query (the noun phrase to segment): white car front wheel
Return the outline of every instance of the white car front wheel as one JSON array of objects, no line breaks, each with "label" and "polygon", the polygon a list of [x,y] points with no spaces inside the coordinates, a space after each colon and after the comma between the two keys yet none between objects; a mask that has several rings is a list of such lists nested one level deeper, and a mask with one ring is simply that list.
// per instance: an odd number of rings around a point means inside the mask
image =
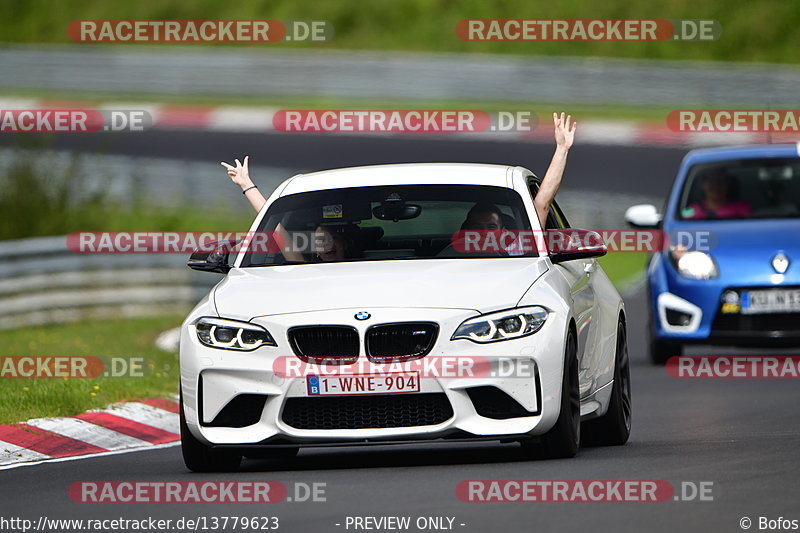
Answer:
[{"label": "white car front wheel", "polygon": [[621,319],[618,325],[613,387],[607,412],[603,416],[585,422],[582,444],[592,446],[609,446],[625,444],[628,440],[631,430],[632,412],[629,357],[627,346],[625,322]]},{"label": "white car front wheel", "polygon": [[216,450],[197,440],[191,433],[186,422],[182,395],[181,393],[180,404],[180,428],[182,453],[186,467],[193,472],[230,472],[238,470],[243,456],[224,450]]},{"label": "white car front wheel", "polygon": [[521,441],[523,452],[533,458],[567,458],[574,457],[579,450],[581,429],[580,416],[580,396],[578,376],[577,346],[574,332],[570,329],[565,343],[564,364],[564,371],[562,375],[562,391],[559,417],[552,429],[538,439],[534,437],[525,439]]}]

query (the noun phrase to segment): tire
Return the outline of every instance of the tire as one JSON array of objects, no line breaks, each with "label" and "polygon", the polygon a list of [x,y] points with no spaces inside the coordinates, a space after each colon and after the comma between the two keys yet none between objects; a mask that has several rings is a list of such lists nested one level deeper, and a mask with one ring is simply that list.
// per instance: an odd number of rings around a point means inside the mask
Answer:
[{"label": "tire", "polygon": [[660,340],[655,334],[655,327],[654,320],[657,320],[657,313],[652,304],[652,290],[648,289],[648,307],[650,314],[648,320],[648,346],[649,356],[652,363],[657,366],[664,366],[670,357],[682,355],[683,350],[683,346],[680,342]]},{"label": "tire", "polygon": [[243,456],[224,450],[215,450],[196,439],[191,433],[186,422],[183,404],[183,399],[181,394],[180,403],[180,429],[182,454],[186,467],[193,472],[237,472]]},{"label": "tire", "polygon": [[574,457],[577,453],[580,445],[581,424],[580,419],[580,395],[578,377],[577,344],[574,333],[570,328],[565,345],[564,364],[564,370],[562,374],[562,390],[559,415],[555,425],[544,435],[536,439],[536,437],[527,438],[521,441],[523,451],[528,457],[549,459]]},{"label": "tire", "polygon": [[664,366],[669,358],[673,356],[678,356],[682,355],[683,349],[683,345],[679,343],[670,341],[664,341],[657,338],[651,332],[649,342],[649,353],[651,361],[654,365]]},{"label": "tire", "polygon": [[614,377],[611,396],[607,412],[601,417],[585,422],[582,429],[582,445],[595,446],[613,446],[626,444],[631,431],[632,411],[629,357],[627,347],[626,327],[621,319],[618,325],[615,360]]}]

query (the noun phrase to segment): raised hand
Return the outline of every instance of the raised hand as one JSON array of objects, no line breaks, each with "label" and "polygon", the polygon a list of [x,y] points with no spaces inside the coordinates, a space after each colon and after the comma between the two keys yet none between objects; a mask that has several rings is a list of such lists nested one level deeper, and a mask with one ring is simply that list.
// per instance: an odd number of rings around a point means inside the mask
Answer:
[{"label": "raised hand", "polygon": [[561,112],[560,117],[557,113],[553,113],[555,138],[557,146],[569,149],[572,145],[574,141],[574,136],[577,126],[577,122],[571,122],[571,115],[567,115],[565,119],[565,113]]},{"label": "raised hand", "polygon": [[233,183],[239,186],[243,191],[250,204],[256,212],[259,212],[266,202],[266,200],[253,183],[250,177],[248,165],[249,163],[249,156],[245,156],[243,165],[239,159],[235,159],[236,166],[231,165],[221,161],[221,165],[227,169],[227,173]]},{"label": "raised hand", "polygon": [[249,161],[249,156],[245,156],[243,165],[239,159],[235,159],[236,164],[235,168],[234,166],[224,162],[220,162],[222,166],[227,169],[227,173],[233,183],[239,186],[243,189],[252,186],[253,184],[250,178],[248,165]]}]

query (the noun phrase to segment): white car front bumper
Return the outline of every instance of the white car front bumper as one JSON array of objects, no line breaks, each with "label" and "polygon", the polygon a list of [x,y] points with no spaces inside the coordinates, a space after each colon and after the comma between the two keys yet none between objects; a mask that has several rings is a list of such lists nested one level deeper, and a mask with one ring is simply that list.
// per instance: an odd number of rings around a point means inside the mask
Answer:
[{"label": "white car front bumper", "polygon": [[[205,443],[215,445],[250,445],[280,442],[316,444],[372,440],[425,440],[454,435],[481,437],[543,434],[551,428],[558,416],[562,377],[566,318],[553,311],[539,331],[527,337],[481,345],[467,340],[450,340],[455,329],[465,320],[477,315],[476,311],[461,309],[415,308],[371,308],[372,317],[365,321],[355,320],[355,314],[364,309],[342,309],[257,317],[250,321],[267,328],[279,346],[244,352],[212,348],[199,343],[193,323],[200,316],[208,315],[210,309],[200,305],[184,323],[181,336],[181,385],[187,425],[194,436]],[[434,412],[410,418],[412,425],[388,427],[336,427],[314,428],[314,421],[299,429],[285,421],[286,409],[302,403],[307,410],[310,400],[319,404],[321,410],[311,409],[312,418],[324,417],[324,410],[336,405],[341,396],[322,396],[296,402],[292,400],[308,397],[305,377],[283,377],[279,370],[288,358],[295,358],[287,336],[288,329],[295,326],[329,324],[353,326],[360,337],[360,363],[365,363],[364,334],[369,326],[399,322],[436,322],[440,328],[433,349],[424,358],[428,365],[437,358],[451,364],[455,358],[472,358],[486,363],[479,372],[459,372],[420,378],[420,392],[394,394],[392,399],[370,395],[348,396],[347,405],[366,417],[375,409],[392,409],[410,401],[418,405],[406,408]],[[524,409],[522,417],[517,409],[511,418],[488,417],[471,399],[469,389],[494,386]],[[258,410],[251,423],[243,427],[229,427],[214,421],[229,403],[241,395],[253,400]],[[427,408],[427,399],[435,400],[440,409]],[[375,402],[387,401],[376,407]]]}]

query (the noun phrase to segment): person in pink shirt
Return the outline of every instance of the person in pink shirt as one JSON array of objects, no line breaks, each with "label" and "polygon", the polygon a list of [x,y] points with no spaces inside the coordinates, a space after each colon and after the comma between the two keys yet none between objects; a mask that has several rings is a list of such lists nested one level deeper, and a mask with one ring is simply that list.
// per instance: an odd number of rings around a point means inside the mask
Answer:
[{"label": "person in pink shirt", "polygon": [[701,179],[701,185],[704,197],[700,203],[690,204],[682,213],[684,219],[743,218],[751,216],[753,211],[751,204],[747,202],[730,198],[733,187],[732,178],[722,169],[713,169]]}]

